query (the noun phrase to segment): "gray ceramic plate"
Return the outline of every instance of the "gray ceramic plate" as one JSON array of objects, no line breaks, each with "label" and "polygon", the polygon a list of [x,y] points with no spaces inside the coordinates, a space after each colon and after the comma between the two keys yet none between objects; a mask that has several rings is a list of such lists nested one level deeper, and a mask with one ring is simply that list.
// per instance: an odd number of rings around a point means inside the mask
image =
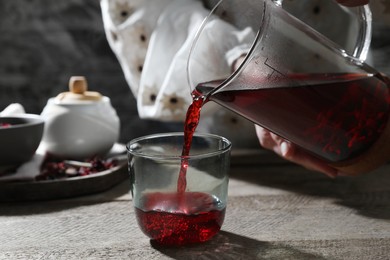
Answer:
[{"label": "gray ceramic plate", "polygon": [[105,191],[113,187],[128,178],[127,162],[123,162],[121,165],[102,172],[80,177],[75,177],[64,179],[39,181],[23,182],[8,182],[0,183],[0,201],[4,202],[21,201],[52,200],[69,198],[97,193]]}]

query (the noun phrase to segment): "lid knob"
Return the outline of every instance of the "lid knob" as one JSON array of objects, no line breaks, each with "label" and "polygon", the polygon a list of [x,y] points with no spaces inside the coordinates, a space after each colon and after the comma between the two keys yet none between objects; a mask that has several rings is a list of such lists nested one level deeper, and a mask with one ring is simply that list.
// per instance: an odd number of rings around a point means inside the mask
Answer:
[{"label": "lid knob", "polygon": [[69,81],[69,88],[70,92],[77,94],[83,94],[87,91],[88,87],[88,85],[85,77],[83,76],[72,76]]},{"label": "lid knob", "polygon": [[68,103],[84,101],[99,101],[102,99],[102,95],[100,93],[92,91],[88,91],[88,84],[86,78],[83,76],[72,76],[69,81],[69,92],[64,92],[57,95],[56,99],[60,101]]}]

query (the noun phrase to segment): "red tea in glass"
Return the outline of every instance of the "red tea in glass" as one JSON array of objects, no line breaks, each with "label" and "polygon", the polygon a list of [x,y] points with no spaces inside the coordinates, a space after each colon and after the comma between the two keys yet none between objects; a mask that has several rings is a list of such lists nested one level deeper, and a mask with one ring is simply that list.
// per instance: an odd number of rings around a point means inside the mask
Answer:
[{"label": "red tea in glass", "polygon": [[[153,240],[162,245],[175,246],[204,242],[216,235],[219,231],[223,223],[226,209],[228,184],[228,172],[230,164],[230,152],[231,144],[226,138],[209,134],[193,134],[192,130],[185,138],[183,133],[172,133],[160,134],[143,137],[133,140],[128,144],[129,164],[131,188],[137,221],[139,226],[144,233]],[[184,140],[191,141],[187,155],[183,156]]]},{"label": "red tea in glass", "polygon": [[187,192],[187,172],[189,165],[189,158],[193,137],[200,118],[200,113],[203,103],[203,99],[195,97],[188,110],[184,127],[184,134],[179,175],[177,182],[177,188],[176,192],[170,193],[149,193],[140,198],[139,207],[135,207],[135,211],[138,223],[144,233],[151,238],[160,244],[174,246],[204,242],[208,240],[218,233],[224,220],[226,205],[216,196],[201,192]]},{"label": "red tea in glass", "polygon": [[136,207],[135,211],[138,223],[144,233],[151,238],[160,244],[165,245],[178,245],[204,242],[208,240],[218,233],[224,220],[225,212],[225,206],[221,203],[219,199],[208,194],[196,192],[187,192],[182,194],[176,193],[154,193],[148,194],[142,198],[142,209]]}]

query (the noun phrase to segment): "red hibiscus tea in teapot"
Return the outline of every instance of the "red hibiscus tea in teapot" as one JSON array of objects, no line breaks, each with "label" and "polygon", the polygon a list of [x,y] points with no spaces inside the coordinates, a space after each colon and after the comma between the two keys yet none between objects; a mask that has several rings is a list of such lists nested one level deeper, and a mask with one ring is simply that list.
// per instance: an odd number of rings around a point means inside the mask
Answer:
[{"label": "red hibiscus tea in teapot", "polygon": [[[261,80],[250,81],[251,86],[244,86],[235,90],[217,91],[208,98],[240,114],[254,122],[287,139],[315,155],[331,163],[337,163],[356,158],[370,148],[378,139],[384,130],[388,120],[390,95],[388,87],[389,79],[381,75],[359,74],[296,74],[284,79],[290,82],[295,80],[309,84],[292,87],[261,88],[262,84]],[[198,85],[196,89],[198,93],[208,92],[210,88],[221,83],[221,81]]]},{"label": "red hibiscus tea in teapot", "polygon": [[[371,14],[368,5],[355,8],[353,12],[346,12],[349,20],[351,14],[356,14],[359,28],[353,50],[346,46],[341,46],[292,15],[282,7],[281,1],[257,1],[219,1],[198,30],[191,47],[187,65],[188,82],[197,93],[235,112],[306,150],[343,172],[367,172],[386,162],[385,153],[390,154],[390,127],[386,129],[388,117],[388,80],[381,76],[375,69],[364,63],[371,40]],[[218,39],[222,26],[215,26],[221,21],[229,24],[229,32]],[[379,143],[389,143],[380,147]],[[213,39],[210,35],[216,35]],[[224,81],[213,81],[220,79]]]}]

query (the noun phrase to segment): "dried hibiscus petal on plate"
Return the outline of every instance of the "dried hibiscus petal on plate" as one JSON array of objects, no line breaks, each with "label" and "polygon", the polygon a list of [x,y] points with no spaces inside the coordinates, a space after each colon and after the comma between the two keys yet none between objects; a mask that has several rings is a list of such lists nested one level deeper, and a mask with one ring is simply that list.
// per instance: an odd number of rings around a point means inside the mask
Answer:
[{"label": "dried hibiscus petal on plate", "polygon": [[0,123],[0,128],[7,128],[11,127],[11,124],[9,123]]},{"label": "dried hibiscus petal on plate", "polygon": [[114,167],[118,165],[118,160],[110,158],[106,159],[96,157],[82,161],[83,162],[78,161],[66,160],[47,154],[41,166],[41,172],[36,178],[36,180],[51,180],[74,177],[85,176],[93,174],[107,170]]}]

